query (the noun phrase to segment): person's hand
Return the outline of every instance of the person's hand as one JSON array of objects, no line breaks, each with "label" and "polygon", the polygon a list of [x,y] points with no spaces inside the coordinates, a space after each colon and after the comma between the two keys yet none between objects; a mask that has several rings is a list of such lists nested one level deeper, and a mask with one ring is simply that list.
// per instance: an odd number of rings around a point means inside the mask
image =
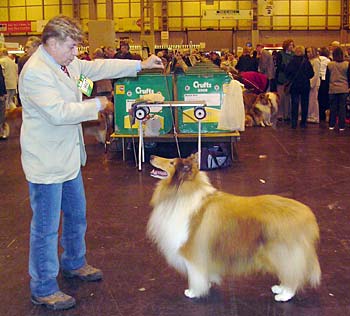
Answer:
[{"label": "person's hand", "polygon": [[100,102],[101,105],[100,110],[101,111],[105,109],[108,103],[108,101],[107,97],[103,96],[99,96],[97,97],[96,97]]},{"label": "person's hand", "polygon": [[161,59],[153,54],[145,60],[141,62],[141,68],[144,69],[153,69],[155,68],[160,69],[164,69],[164,66]]}]

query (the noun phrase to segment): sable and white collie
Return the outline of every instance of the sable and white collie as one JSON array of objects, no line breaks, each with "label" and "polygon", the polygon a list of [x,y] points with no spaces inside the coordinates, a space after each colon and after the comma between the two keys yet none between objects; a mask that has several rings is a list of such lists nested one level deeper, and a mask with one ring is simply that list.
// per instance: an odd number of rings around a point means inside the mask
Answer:
[{"label": "sable and white collie", "polygon": [[188,287],[183,294],[190,298],[199,298],[207,295],[212,283],[219,284],[225,275],[239,275],[257,272],[267,272],[277,277],[280,283],[271,287],[277,301],[287,301],[306,285],[319,286],[321,273],[316,250],[319,238],[319,229],[314,214],[307,206],[295,200],[273,195],[263,195],[251,197],[237,196],[219,191],[212,186],[206,174],[198,170],[197,153],[185,159],[169,159],[153,156],[150,162],[157,170],[152,170],[151,175],[161,179],[157,185],[151,201],[153,208],[147,227],[147,234],[157,245],[169,264],[188,278]]},{"label": "sable and white collie", "polygon": [[271,126],[276,123],[279,101],[280,103],[280,99],[278,94],[274,92],[267,92],[256,95],[254,100],[254,94],[249,93],[245,93],[244,95],[245,115],[246,113],[245,122],[245,126],[254,126],[254,125],[263,127],[267,126]]},{"label": "sable and white collie", "polygon": [[266,92],[268,93],[263,93],[257,96],[257,98],[253,106],[253,108],[250,112],[250,114],[253,118],[256,125],[263,127],[268,126],[272,126],[274,122],[277,115],[278,110],[279,96],[277,93],[271,92]]}]

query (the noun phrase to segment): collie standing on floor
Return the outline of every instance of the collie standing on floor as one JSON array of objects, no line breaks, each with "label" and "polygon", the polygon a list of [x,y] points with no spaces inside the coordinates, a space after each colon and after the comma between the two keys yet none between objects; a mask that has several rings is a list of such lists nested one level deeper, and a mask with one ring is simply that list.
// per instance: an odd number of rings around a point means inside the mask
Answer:
[{"label": "collie standing on floor", "polygon": [[305,285],[317,286],[320,282],[321,272],[315,248],[319,239],[319,229],[314,215],[308,207],[298,201],[274,195],[263,195],[251,197],[236,196],[219,191],[212,186],[206,174],[198,170],[197,155],[193,155],[185,159],[167,159],[153,156],[150,163],[159,170],[152,170],[151,175],[161,179],[156,188],[151,201],[153,208],[147,227],[148,236],[155,242],[169,264],[188,278],[188,289],[183,293],[190,298],[198,298],[208,295],[212,283],[219,284],[225,275],[239,275],[257,272],[268,272],[277,277],[281,283],[271,288],[276,301],[288,301]]},{"label": "collie standing on floor", "polygon": [[349,62],[344,60],[344,55],[343,51],[340,47],[336,47],[333,51],[333,61],[329,62],[327,66],[326,78],[326,82],[329,88],[330,114],[329,129],[333,131],[336,125],[337,115],[338,117],[338,125],[339,131],[344,131],[345,129],[346,103],[346,99],[349,92],[350,74]]}]

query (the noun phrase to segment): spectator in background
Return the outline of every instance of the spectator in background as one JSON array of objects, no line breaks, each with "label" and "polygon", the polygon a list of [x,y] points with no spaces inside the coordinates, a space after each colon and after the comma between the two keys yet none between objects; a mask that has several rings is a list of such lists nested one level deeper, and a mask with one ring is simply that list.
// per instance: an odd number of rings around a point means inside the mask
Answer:
[{"label": "spectator in background", "polygon": [[[216,52],[211,52],[210,54],[210,58],[214,65],[218,66],[219,67],[220,67],[221,61],[220,55]],[[187,65],[187,62],[186,63]]]},{"label": "spectator in background", "polygon": [[277,53],[276,58],[276,77],[277,91],[280,97],[280,105],[278,111],[278,119],[284,119],[285,121],[289,121],[291,116],[291,98],[289,94],[285,93],[284,86],[287,82],[287,78],[285,72],[287,66],[293,57],[294,55],[293,48],[294,50],[294,42],[292,39],[288,39],[283,42],[282,46],[282,50]]},{"label": "spectator in background", "polygon": [[275,76],[275,67],[273,59],[273,56],[266,50],[265,50],[263,45],[261,44],[257,44],[256,49],[256,50],[258,54],[259,62],[258,71],[266,75],[268,80],[268,90],[271,91],[271,83],[273,80]]},{"label": "spectator in background", "polygon": [[5,79],[5,83],[7,91],[6,104],[6,109],[11,109],[16,107],[14,100],[17,91],[18,77],[18,67],[16,63],[8,56],[8,52],[6,48],[2,48],[1,50],[0,48],[0,64],[3,69],[3,74]]},{"label": "spectator in background", "polygon": [[8,55],[10,59],[12,59],[17,65],[18,63],[18,61],[20,57],[19,55],[12,53]]},{"label": "spectator in background", "polygon": [[[91,59],[88,52],[86,51],[82,52],[79,56],[79,59],[84,60],[90,61]],[[102,53],[103,53],[103,52],[101,49]]]},{"label": "spectator in background", "polygon": [[302,46],[296,46],[295,53],[285,69],[285,73],[286,77],[291,83],[290,93],[291,95],[291,126],[294,130],[297,126],[298,117],[299,111],[299,101],[301,105],[301,117],[300,128],[307,128],[307,119],[309,103],[310,79],[314,76],[314,72],[312,66],[310,62],[305,55],[305,48]]},{"label": "spectator in background", "polygon": [[0,65],[0,140],[7,139],[8,135],[8,130],[7,132],[5,122],[6,102],[6,92],[7,94],[6,88],[5,81],[2,70],[2,68]]},{"label": "spectator in background", "polygon": [[320,72],[321,62],[318,53],[317,48],[313,47],[307,47],[306,50],[306,54],[313,68],[314,76],[310,80],[309,106],[308,115],[307,121],[311,123],[319,123],[319,111],[318,96],[318,92],[320,84]]},{"label": "spectator in background", "polygon": [[251,90],[255,92],[253,93],[259,94],[265,92],[266,92],[268,85],[267,75],[254,71],[247,71],[245,72],[241,72],[237,77],[235,76],[233,77],[243,83],[246,88]]},{"label": "spectator in background", "polygon": [[19,75],[24,65],[27,61],[37,49],[41,43],[41,39],[39,37],[35,36],[30,36],[27,40],[24,48],[25,54],[19,58],[18,63],[18,75]]},{"label": "spectator in background", "polygon": [[228,52],[224,55],[224,59],[221,61],[220,68],[226,71],[226,72],[230,72],[237,73],[236,67],[237,63],[237,61],[235,58],[233,53],[232,52]]},{"label": "spectator in background", "polygon": [[244,47],[242,55],[239,57],[238,62],[236,66],[236,68],[238,71],[238,72],[257,71],[256,61],[250,56],[250,48],[248,47]]},{"label": "spectator in background", "polygon": [[330,59],[333,60],[333,52],[335,48],[340,47],[340,42],[336,40],[331,42],[329,47],[330,53]]},{"label": "spectator in background", "polygon": [[177,52],[175,56],[175,67],[174,71],[176,74],[180,73],[184,73],[188,71],[188,67],[189,67],[187,63],[186,64],[186,60],[188,60],[186,53],[184,55],[179,52]]},{"label": "spectator in background", "polygon": [[104,51],[104,55],[106,59],[114,59],[116,55],[116,49],[112,47],[108,47],[103,49]]},{"label": "spectator in background", "polygon": [[277,84],[276,75],[277,61],[278,51],[274,50],[273,50],[271,55],[272,55],[274,66],[275,75],[274,79],[272,79],[270,83],[270,87],[271,91],[277,92]]},{"label": "spectator in background", "polygon": [[326,115],[325,113],[328,108],[329,110],[329,102],[328,87],[326,81],[326,74],[327,66],[330,61],[329,56],[329,51],[327,47],[322,47],[320,50],[319,54],[320,62],[320,85],[318,94],[319,110],[319,116],[320,122],[325,121],[326,121]]},{"label": "spectator in background", "polygon": [[115,56],[116,59],[127,59],[131,60],[135,58],[134,57],[131,53],[130,51],[130,47],[128,43],[121,43],[120,45],[120,49]]},{"label": "spectator in background", "polygon": [[[92,97],[99,96],[106,96],[110,102],[112,99],[112,91],[113,93],[112,80],[110,79],[103,79],[94,82],[93,92],[92,93]],[[102,49],[101,48],[97,48],[93,53],[93,60],[100,59],[104,59],[104,54]]]},{"label": "spectator in background", "polygon": [[258,53],[255,49],[252,53],[251,57],[252,59],[252,71],[258,72],[259,62]]},{"label": "spectator in background", "polygon": [[326,77],[326,83],[329,87],[330,114],[329,127],[330,130],[334,130],[336,125],[337,117],[338,115],[338,125],[339,131],[344,131],[345,129],[346,103],[346,99],[349,92],[350,74],[349,62],[344,60],[344,55],[343,51],[340,47],[336,47],[333,51],[333,61],[330,61],[327,66]]}]

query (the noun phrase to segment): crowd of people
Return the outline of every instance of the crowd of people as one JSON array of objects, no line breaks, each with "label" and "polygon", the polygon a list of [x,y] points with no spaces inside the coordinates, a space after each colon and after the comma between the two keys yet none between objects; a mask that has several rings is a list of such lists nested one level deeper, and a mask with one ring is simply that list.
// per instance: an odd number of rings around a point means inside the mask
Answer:
[{"label": "crowd of people", "polygon": [[329,121],[329,128],[334,129],[337,121],[339,130],[343,131],[345,127],[346,107],[350,79],[348,79],[349,52],[341,48],[339,41],[334,41],[327,47],[318,48],[310,46],[295,45],[293,39],[288,39],[283,42],[281,50],[268,51],[262,44],[257,44],[255,48],[245,46],[240,54],[230,51],[202,53],[195,50],[170,51],[164,50],[158,52],[158,56],[162,59],[166,72],[185,72],[198,61],[210,61],[215,65],[232,74],[234,78],[240,81],[249,89],[258,94],[266,91],[277,92],[280,98],[280,104],[278,114],[278,120],[290,123],[293,129],[298,126],[298,120],[301,128],[306,128],[308,123],[316,124]]},{"label": "crowd of people", "polygon": [[349,51],[341,47],[339,41],[334,41],[327,47],[318,48],[314,47],[295,46],[293,39],[288,39],[283,42],[281,51],[274,50],[271,54],[262,44],[258,44],[255,49],[246,46],[239,57],[232,52],[222,52],[220,67],[231,73],[247,87],[257,93],[268,91],[277,92],[280,98],[280,103],[278,115],[278,119],[291,123],[291,128],[296,128],[300,117],[300,128],[306,128],[308,123],[317,123],[329,121],[329,129],[334,130],[337,124],[339,131],[344,131],[347,109],[347,100],[349,93],[350,76],[349,61]]},{"label": "crowd of people", "polygon": [[[334,128],[337,121],[341,131],[345,129],[346,107],[348,92],[347,68],[349,57],[348,51],[342,49],[338,41],[332,42],[330,46],[318,48],[312,47],[295,46],[293,39],[288,39],[283,42],[281,51],[273,50],[272,54],[261,44],[257,44],[255,48],[247,46],[239,53],[227,50],[219,52],[215,51],[205,53],[195,50],[159,50],[156,55],[162,60],[165,73],[183,73],[199,61],[210,61],[215,65],[232,74],[234,78],[240,81],[249,89],[258,94],[267,91],[278,92],[280,99],[278,119],[291,123],[292,128],[296,128],[298,119],[301,115],[300,127],[306,127],[308,123],[318,123],[331,120],[330,128]],[[0,90],[4,92],[0,96],[0,139],[6,139],[9,133],[5,129],[5,109],[10,109],[20,105],[20,99],[17,93],[18,77],[24,65],[41,43],[41,38],[34,36],[30,36],[25,45],[25,54],[20,57],[9,54],[6,48],[0,49],[0,83],[3,82]],[[80,53],[78,57],[85,60],[98,59],[116,59],[143,60],[139,54],[130,52],[130,45],[126,42],[121,42],[118,50],[114,47],[98,47],[91,55],[86,51]],[[113,82],[108,79],[95,82],[92,96],[106,96],[112,102],[113,88]],[[301,112],[299,115],[299,103],[301,108]],[[328,62],[332,62],[328,68]]]}]

